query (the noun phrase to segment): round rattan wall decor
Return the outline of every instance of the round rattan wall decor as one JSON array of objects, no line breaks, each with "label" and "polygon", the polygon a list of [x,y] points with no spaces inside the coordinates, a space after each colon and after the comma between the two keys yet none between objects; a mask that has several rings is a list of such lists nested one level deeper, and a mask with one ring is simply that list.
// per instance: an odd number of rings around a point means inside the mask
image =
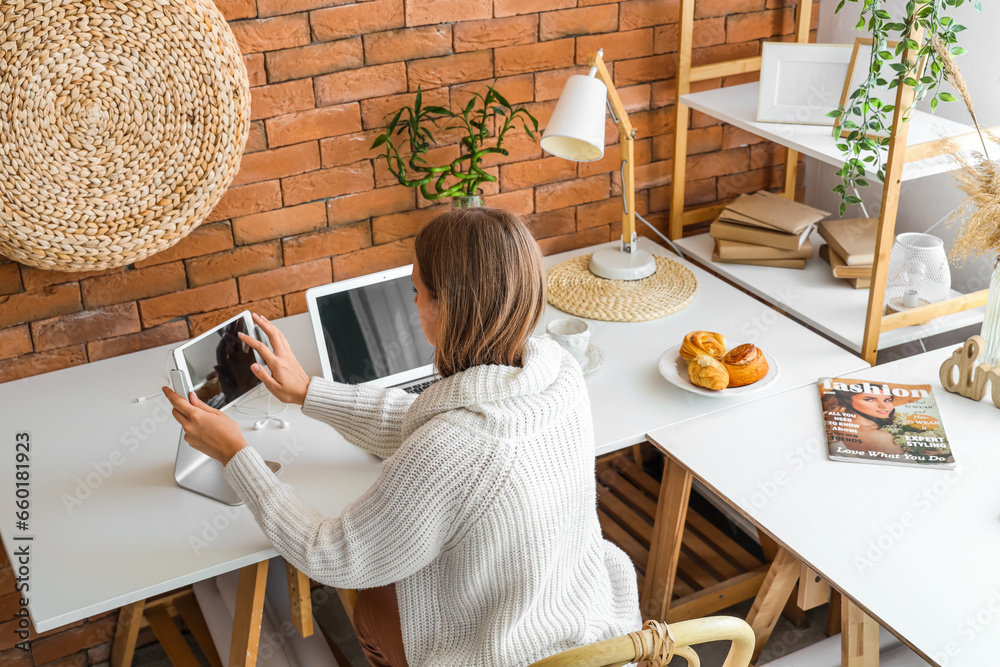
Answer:
[{"label": "round rattan wall decor", "polygon": [[596,320],[634,322],[656,319],[684,309],[693,299],[698,287],[697,279],[691,271],[679,263],[664,257],[654,256],[657,267],[656,273],[644,279],[632,281],[609,280],[592,274],[589,269],[590,254],[566,260],[548,270],[547,277],[548,301],[553,306],[569,314]]},{"label": "round rattan wall decor", "polygon": [[234,35],[211,0],[50,0],[46,2],[4,1],[0,18],[0,253],[20,262],[44,269],[68,271],[100,270],[130,264],[171,246],[196,227],[214,208],[237,172],[250,125],[250,91],[245,68]]}]

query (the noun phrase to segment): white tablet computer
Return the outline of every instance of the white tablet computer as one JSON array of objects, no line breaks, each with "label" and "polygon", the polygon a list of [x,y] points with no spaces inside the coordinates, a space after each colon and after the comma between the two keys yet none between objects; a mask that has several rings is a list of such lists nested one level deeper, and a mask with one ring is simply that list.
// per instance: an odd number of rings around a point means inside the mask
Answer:
[{"label": "white tablet computer", "polygon": [[261,384],[250,368],[254,362],[264,364],[255,351],[238,337],[238,333],[244,333],[256,339],[256,328],[252,320],[250,311],[244,311],[239,314],[173,350],[174,367],[183,375],[187,387],[209,406],[224,410]]}]

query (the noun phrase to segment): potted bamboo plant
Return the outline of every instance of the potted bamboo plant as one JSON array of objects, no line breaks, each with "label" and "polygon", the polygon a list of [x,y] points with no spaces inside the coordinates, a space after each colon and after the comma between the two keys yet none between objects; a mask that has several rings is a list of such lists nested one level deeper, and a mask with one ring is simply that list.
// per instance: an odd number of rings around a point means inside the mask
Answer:
[{"label": "potted bamboo plant", "polygon": [[[425,199],[432,201],[451,198],[454,205],[464,207],[482,205],[480,187],[483,183],[497,181],[496,177],[482,169],[482,159],[489,154],[508,154],[502,143],[508,131],[520,125],[533,140],[538,130],[537,120],[523,107],[514,108],[493,86],[488,86],[485,95],[473,91],[467,104],[457,112],[440,106],[422,104],[422,91],[418,88],[413,105],[403,107],[388,115],[384,132],[377,136],[370,148],[383,150],[375,159],[384,159],[390,171],[402,185],[418,189]],[[463,130],[459,156],[447,164],[431,166],[424,157],[435,144],[435,132],[453,129]]]}]

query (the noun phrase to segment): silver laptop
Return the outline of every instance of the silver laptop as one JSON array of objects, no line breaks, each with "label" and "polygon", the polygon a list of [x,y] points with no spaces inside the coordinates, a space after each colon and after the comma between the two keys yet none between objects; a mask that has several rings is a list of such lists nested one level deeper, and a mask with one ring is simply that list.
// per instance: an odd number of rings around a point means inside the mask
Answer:
[{"label": "silver laptop", "polygon": [[435,380],[433,366],[434,348],[427,342],[421,329],[411,277],[412,265],[309,289],[305,295],[325,379],[352,384],[367,382],[384,387],[398,387],[417,394]]}]

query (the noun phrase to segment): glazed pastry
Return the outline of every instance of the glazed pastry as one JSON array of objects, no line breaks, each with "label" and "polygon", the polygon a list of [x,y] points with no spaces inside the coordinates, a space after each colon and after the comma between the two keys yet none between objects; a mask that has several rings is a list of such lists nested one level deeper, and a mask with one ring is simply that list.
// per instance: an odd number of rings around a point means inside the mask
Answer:
[{"label": "glazed pastry", "polygon": [[768,373],[768,364],[761,350],[752,344],[748,343],[736,347],[731,350],[723,357],[722,362],[725,366],[729,374],[729,387],[738,387],[751,384],[759,380]]},{"label": "glazed pastry", "polygon": [[706,331],[694,331],[686,335],[679,352],[686,361],[690,362],[698,355],[707,355],[720,360],[726,353],[725,336],[720,334]]},{"label": "glazed pastry", "polygon": [[700,354],[688,362],[688,372],[690,381],[698,386],[713,390],[720,390],[729,386],[730,378],[725,366],[719,361],[710,355]]}]

